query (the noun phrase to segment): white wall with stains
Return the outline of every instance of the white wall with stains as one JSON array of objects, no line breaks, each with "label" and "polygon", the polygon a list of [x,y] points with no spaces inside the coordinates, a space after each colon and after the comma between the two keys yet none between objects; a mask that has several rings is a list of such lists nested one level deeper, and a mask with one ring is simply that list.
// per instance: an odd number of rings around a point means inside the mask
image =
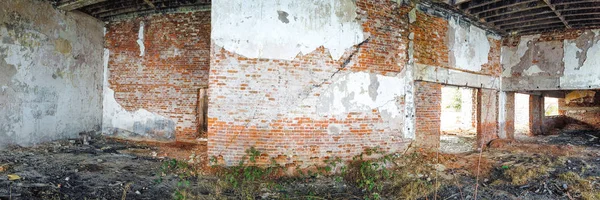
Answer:
[{"label": "white wall with stains", "polygon": [[102,77],[102,58],[103,38],[102,31],[103,23],[89,16],[78,13],[62,13],[54,9],[49,3],[31,0],[7,0],[0,3],[0,139],[0,148],[10,144],[27,146],[57,139],[78,137],[78,132],[97,130],[101,125]]},{"label": "white wall with stains", "polygon": [[522,36],[516,46],[504,46],[502,49],[503,81],[503,89],[508,91],[527,90],[549,90],[572,89],[595,89],[600,88],[600,30],[585,30],[577,38],[573,39],[542,41],[538,40],[542,35],[534,35]]},{"label": "white wall with stains", "polygon": [[449,22],[448,35],[449,58],[450,66],[471,71],[481,71],[482,65],[488,63],[488,58],[491,47],[485,30],[469,24],[461,24],[460,18],[452,17],[447,21]]},{"label": "white wall with stains", "polygon": [[365,39],[361,26],[356,19],[356,4],[351,0],[308,0],[304,1],[284,0],[273,1],[253,0],[232,0],[225,3],[212,3],[212,39],[215,44],[229,51],[238,53],[247,57],[256,58],[282,59],[291,60],[296,57],[299,53],[306,54],[314,50],[319,46],[323,46],[329,50],[333,59],[338,60],[348,48],[361,42]]}]

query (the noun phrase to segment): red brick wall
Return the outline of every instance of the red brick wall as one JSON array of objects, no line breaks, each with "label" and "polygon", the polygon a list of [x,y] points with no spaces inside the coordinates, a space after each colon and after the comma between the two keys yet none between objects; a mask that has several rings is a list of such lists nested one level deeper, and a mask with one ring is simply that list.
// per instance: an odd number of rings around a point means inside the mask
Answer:
[{"label": "red brick wall", "polygon": [[[208,72],[210,65],[210,12],[193,12],[195,13],[161,15],[110,23],[107,27],[106,42],[105,46],[110,50],[109,71],[109,80],[110,86],[115,92],[115,98],[122,107],[129,111],[143,109],[170,118],[176,122],[176,139],[194,139],[197,133],[196,120],[196,114],[197,90],[208,82]],[[144,24],[144,35],[145,55],[140,57],[140,49],[137,43],[140,24],[143,20]]]},{"label": "red brick wall", "polygon": [[542,96],[530,95],[529,102],[529,118],[530,134],[537,135],[539,135],[544,133],[543,126],[543,120],[545,115],[544,112],[544,97]]},{"label": "red brick wall", "polygon": [[[333,60],[326,49],[322,47],[308,54],[299,56],[292,60],[264,59],[247,58],[213,45],[209,82],[209,107],[208,154],[227,164],[235,164],[246,154],[245,150],[253,146],[263,153],[259,161],[260,165],[270,163],[269,158],[274,158],[280,164],[285,164],[289,167],[302,166],[321,162],[325,159],[336,157],[348,159],[364,151],[365,148],[378,146],[389,152],[402,150],[406,147],[408,140],[404,139],[402,132],[389,126],[378,109],[358,110],[338,115],[317,113],[317,99],[330,88],[331,81],[347,72],[368,72],[383,75],[394,76],[401,71],[406,60],[407,33],[406,35],[408,8],[399,9],[397,4],[389,1],[359,0],[357,4],[359,17],[368,40],[361,45],[347,50],[340,60]],[[340,68],[354,52],[346,67]],[[314,77],[325,77],[326,81]]]},{"label": "red brick wall", "polygon": [[515,93],[513,92],[506,92],[505,116],[504,123],[504,129],[506,134],[506,138],[509,139],[514,139],[515,127]]},{"label": "red brick wall", "polygon": [[449,67],[449,59],[447,38],[448,22],[446,19],[425,14],[417,11],[417,20],[411,24],[410,30],[414,33],[414,59],[416,63],[447,68]]},{"label": "red brick wall", "polygon": [[478,94],[478,116],[479,122],[477,128],[477,145],[486,144],[490,141],[494,139],[498,138],[498,93],[496,90],[486,89],[479,89]]},{"label": "red brick wall", "polygon": [[[417,17],[415,22],[410,24],[410,30],[415,33],[414,42],[414,57],[415,63],[446,68],[457,69],[463,71],[467,71],[450,65],[449,61],[448,36],[449,22],[444,18],[433,16],[417,11]],[[489,62],[483,65],[480,71],[475,73],[496,76],[500,76],[502,70],[500,60],[502,41],[490,38],[488,38],[490,45],[490,51],[488,55]]]},{"label": "red brick wall", "polygon": [[419,81],[415,81],[415,122],[416,120],[415,129],[415,142],[417,146],[425,148],[439,148],[440,141],[441,111],[442,85],[438,83],[434,83]]}]

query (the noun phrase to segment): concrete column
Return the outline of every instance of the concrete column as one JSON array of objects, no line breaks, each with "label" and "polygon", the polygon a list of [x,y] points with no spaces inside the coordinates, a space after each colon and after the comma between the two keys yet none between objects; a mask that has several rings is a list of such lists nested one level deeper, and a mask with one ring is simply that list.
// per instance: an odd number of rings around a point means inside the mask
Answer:
[{"label": "concrete column", "polygon": [[539,135],[543,133],[543,129],[544,107],[544,97],[542,96],[530,95],[529,102],[529,124],[530,134],[533,135]]},{"label": "concrete column", "polygon": [[478,118],[477,135],[477,144],[480,148],[482,144],[486,144],[490,141],[494,139],[498,138],[498,93],[496,90],[484,89],[479,89],[477,93]]},{"label": "concrete column", "polygon": [[501,92],[501,98],[500,106],[501,104],[500,115],[500,122],[501,130],[500,137],[504,139],[514,139],[515,125],[514,127],[515,113],[515,92]]}]

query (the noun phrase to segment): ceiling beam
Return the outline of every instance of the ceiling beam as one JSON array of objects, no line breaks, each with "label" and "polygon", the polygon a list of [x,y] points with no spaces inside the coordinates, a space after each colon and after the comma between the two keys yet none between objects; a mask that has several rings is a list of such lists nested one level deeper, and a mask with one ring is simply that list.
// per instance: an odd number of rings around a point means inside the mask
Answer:
[{"label": "ceiling beam", "polygon": [[600,5],[598,6],[592,6],[584,7],[586,6],[580,7],[572,8],[560,9],[556,9],[561,12],[568,11],[586,10],[587,9],[600,9]]},{"label": "ceiling beam", "polygon": [[547,6],[538,6],[536,7],[529,7],[524,9],[520,9],[507,12],[500,12],[492,15],[481,17],[482,18],[486,19],[488,18],[502,16],[510,14],[522,12],[532,10],[542,8],[546,8],[547,10]]},{"label": "ceiling beam", "polygon": [[506,26],[501,26],[502,29],[507,29],[520,28],[536,26],[543,25],[553,24],[562,23],[561,21],[554,19],[556,20],[551,21],[539,22],[531,22],[523,24],[519,24]]},{"label": "ceiling beam", "polygon": [[564,18],[559,11],[557,11],[555,7],[550,1],[551,0],[543,0],[548,6],[557,16],[563,23],[567,29],[570,29],[571,28],[567,21]]},{"label": "ceiling beam", "polygon": [[557,6],[568,5],[574,4],[589,3],[597,3],[600,1],[596,0],[581,0],[579,1],[570,1],[553,3],[553,5]]},{"label": "ceiling beam", "polygon": [[562,13],[562,15],[566,17],[575,16],[579,16],[594,15],[600,15],[600,12],[582,12],[580,13]]},{"label": "ceiling beam", "polygon": [[499,2],[500,1],[502,0],[489,0],[491,1],[487,1],[487,2],[474,5],[471,6],[472,1],[470,1],[468,7],[466,9],[469,13],[471,9],[481,7],[487,5],[488,5]]},{"label": "ceiling beam", "polygon": [[144,0],[144,2],[150,6],[152,8],[156,8],[156,6],[149,0]]},{"label": "ceiling beam", "polygon": [[[556,19],[556,16],[552,15],[552,16],[541,17],[533,18],[522,18],[521,20],[517,20],[507,23],[500,23],[496,24],[495,22],[495,25],[500,27],[504,26],[517,24],[521,24],[525,23],[530,22],[542,21],[550,19]],[[522,20],[525,19],[527,20]]]},{"label": "ceiling beam", "polygon": [[600,18],[596,17],[592,18],[585,18],[573,19],[569,19],[570,22],[584,21],[593,20],[597,22],[598,23],[600,23],[600,21],[597,20],[600,20]]},{"label": "ceiling beam", "polygon": [[67,2],[58,4],[57,7],[57,8],[65,11],[69,11],[76,10],[83,7],[94,4],[95,4],[107,1],[105,0],[74,0]]},{"label": "ceiling beam", "polygon": [[521,27],[512,29],[508,29],[507,32],[512,32],[516,31],[519,32],[523,32],[535,30],[552,29],[560,28],[564,28],[564,26],[561,22],[557,22],[556,25],[545,25],[539,26],[541,25],[535,26],[529,26],[529,28],[523,28]]},{"label": "ceiling beam", "polygon": [[500,6],[489,9],[485,9],[477,12],[472,13],[473,15],[477,15],[483,13],[490,12],[501,9],[513,6],[535,2],[539,1],[537,0],[526,0],[528,1],[524,1],[513,3]]},{"label": "ceiling beam", "polygon": [[555,16],[554,15],[552,11],[544,11],[540,12],[525,12],[521,14],[510,15],[507,17],[500,17],[496,19],[487,21],[490,22],[496,23],[510,20],[515,19],[521,19],[521,18],[537,16],[539,15],[552,13],[553,15],[551,16]]}]

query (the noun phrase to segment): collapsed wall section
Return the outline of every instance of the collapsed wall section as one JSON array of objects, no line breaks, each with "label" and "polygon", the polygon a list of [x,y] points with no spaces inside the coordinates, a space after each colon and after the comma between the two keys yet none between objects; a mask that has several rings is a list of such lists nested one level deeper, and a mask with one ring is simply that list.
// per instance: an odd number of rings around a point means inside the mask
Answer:
[{"label": "collapsed wall section", "polygon": [[330,1],[313,0],[309,2],[285,1],[257,1],[237,0],[225,2],[212,2],[213,19],[211,66],[209,81],[209,116],[208,154],[222,164],[233,165],[243,157],[247,148],[255,147],[263,153],[258,161],[262,164],[268,164],[271,157],[280,164],[305,167],[335,157],[347,159],[361,153],[367,148],[379,147],[388,153],[405,149],[410,139],[403,130],[405,117],[404,112],[405,78],[402,74],[407,58],[407,8],[390,1],[352,0]]},{"label": "collapsed wall section", "polygon": [[567,93],[566,97],[562,99],[559,99],[559,113],[567,117],[570,123],[577,123],[587,125],[587,128],[594,129],[600,129],[600,90],[586,90],[584,91],[574,91]]},{"label": "collapsed wall section", "polygon": [[104,94],[104,111],[103,130],[104,134],[133,138],[141,138],[157,140],[187,140],[196,139],[199,133],[197,119],[198,115],[199,89],[207,87],[210,64],[210,38],[211,22],[210,11],[194,11],[196,12],[178,13],[142,17],[111,22],[107,25],[106,34],[105,67],[106,78]]},{"label": "collapsed wall section", "polygon": [[0,148],[13,144],[27,146],[58,139],[77,137],[79,132],[98,130],[101,123],[102,102],[102,47],[103,43],[102,22],[81,13],[63,13],[56,10],[49,3],[31,0],[7,0],[0,3],[0,139]]}]

